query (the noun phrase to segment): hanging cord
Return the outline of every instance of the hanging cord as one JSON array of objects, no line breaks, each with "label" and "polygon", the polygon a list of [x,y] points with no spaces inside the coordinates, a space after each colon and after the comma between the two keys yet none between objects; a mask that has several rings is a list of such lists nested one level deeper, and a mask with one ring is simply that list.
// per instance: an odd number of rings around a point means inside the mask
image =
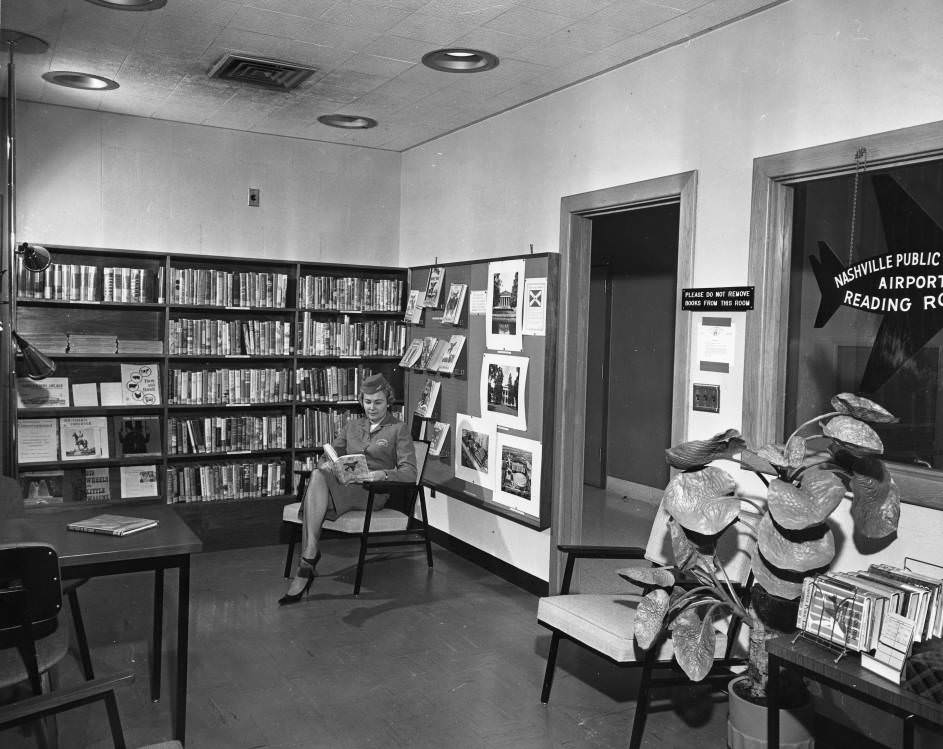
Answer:
[{"label": "hanging cord", "polygon": [[855,236],[856,228],[857,205],[858,201],[861,175],[867,168],[867,148],[861,147],[855,153],[855,168],[852,205],[847,267],[850,267],[853,263],[853,259],[856,242]]}]

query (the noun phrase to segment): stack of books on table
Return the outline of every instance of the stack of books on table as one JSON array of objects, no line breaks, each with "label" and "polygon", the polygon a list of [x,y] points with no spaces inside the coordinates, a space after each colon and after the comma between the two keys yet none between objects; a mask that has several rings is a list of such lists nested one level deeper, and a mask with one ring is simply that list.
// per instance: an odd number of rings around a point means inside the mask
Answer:
[{"label": "stack of books on table", "polygon": [[113,354],[117,352],[117,340],[115,335],[80,334],[68,333],[68,340],[67,353],[80,354]]},{"label": "stack of books on table", "polygon": [[[899,668],[886,669],[888,659],[902,663],[911,642],[943,636],[943,577],[882,563],[870,565],[868,569],[852,572],[832,572],[805,579],[797,620],[797,628],[818,638],[846,649],[863,653],[862,665],[890,679],[899,678]],[[902,647],[904,655],[890,659],[889,652]],[[875,656],[867,655],[876,651]]]}]

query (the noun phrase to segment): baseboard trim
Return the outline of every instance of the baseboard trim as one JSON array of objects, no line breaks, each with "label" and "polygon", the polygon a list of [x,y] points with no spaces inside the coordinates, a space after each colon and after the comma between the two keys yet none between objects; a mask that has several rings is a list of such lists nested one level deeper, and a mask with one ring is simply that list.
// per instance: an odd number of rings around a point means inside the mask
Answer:
[{"label": "baseboard trim", "polygon": [[503,579],[536,596],[545,596],[549,594],[549,583],[517,568],[512,565],[489,554],[436,528],[428,527],[430,540],[436,544],[472,562]]}]

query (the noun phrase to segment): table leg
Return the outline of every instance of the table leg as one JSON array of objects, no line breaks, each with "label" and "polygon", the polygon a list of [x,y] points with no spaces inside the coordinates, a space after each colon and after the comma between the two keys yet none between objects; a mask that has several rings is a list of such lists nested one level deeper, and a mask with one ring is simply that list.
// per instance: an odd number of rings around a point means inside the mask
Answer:
[{"label": "table leg", "polygon": [[769,653],[768,660],[768,675],[766,691],[767,701],[767,749],[779,749],[779,705],[778,684],[780,668],[780,659]]},{"label": "table leg", "polygon": [[903,749],[912,749],[914,744],[914,730],[915,716],[911,714],[903,717],[903,740],[902,745]]},{"label": "table leg", "polygon": [[179,570],[178,599],[177,661],[175,728],[174,737],[185,745],[187,694],[188,644],[190,581],[190,555],[184,555],[180,561]]},{"label": "table leg", "polygon": [[155,570],[153,610],[152,645],[151,672],[150,684],[152,701],[156,702],[160,700],[161,685],[162,643],[163,605],[164,581],[164,570],[160,568]]}]

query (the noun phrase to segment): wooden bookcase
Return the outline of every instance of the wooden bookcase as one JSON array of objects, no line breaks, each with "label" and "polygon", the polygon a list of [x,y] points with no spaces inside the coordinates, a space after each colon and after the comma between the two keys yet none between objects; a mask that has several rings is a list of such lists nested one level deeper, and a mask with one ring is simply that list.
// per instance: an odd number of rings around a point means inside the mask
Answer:
[{"label": "wooden bookcase", "polygon": [[[57,363],[53,378],[68,378],[68,387],[58,393],[58,405],[18,405],[17,386],[31,387],[18,373],[10,407],[17,416],[19,453],[16,468],[28,510],[42,512],[85,501],[91,510],[133,513],[134,502],[171,503],[211,549],[278,542],[282,506],[294,490],[293,471],[313,460],[338,423],[358,412],[357,384],[365,372],[383,372],[401,394],[405,377],[397,365],[406,335],[402,319],[407,281],[406,270],[365,266],[243,259],[46,245],[52,254],[52,267],[39,277],[17,272],[16,331]],[[60,442],[38,460],[24,461],[38,437],[54,435]],[[84,386],[86,405],[76,405],[75,385]],[[45,398],[43,383],[32,385],[33,398]],[[101,443],[96,454],[83,455],[83,445]],[[156,382],[158,398],[140,392]],[[153,483],[139,479],[153,468]],[[35,420],[55,420],[54,429]],[[42,494],[63,499],[44,503]]]},{"label": "wooden bookcase", "polygon": [[[465,336],[464,347],[453,374],[443,374],[417,365],[407,368],[407,418],[412,420],[414,434],[425,428],[423,436],[428,438],[432,424],[439,422],[449,425],[445,451],[438,457],[430,457],[425,472],[425,483],[433,493],[438,492],[535,529],[544,530],[550,526],[552,455],[555,419],[554,406],[556,374],[557,318],[556,310],[559,281],[559,256],[554,252],[411,267],[410,289],[424,291],[434,266],[443,270],[441,302],[437,308],[424,308],[420,323],[410,325],[408,344],[418,338],[447,339],[456,334]],[[540,478],[531,489],[529,501],[519,504],[523,511],[499,500],[494,490],[456,475],[456,453],[462,449],[456,430],[458,413],[485,420],[493,419],[482,382],[483,368],[489,356],[510,357],[527,362],[526,382],[517,409],[526,415],[526,427],[496,426],[494,442],[499,443],[506,435],[527,440],[541,445]],[[487,347],[486,315],[472,312],[473,292],[484,293],[489,283],[489,264],[518,260],[523,266],[522,286],[530,279],[545,279],[544,305],[545,335],[523,335],[519,352]],[[451,284],[465,284],[467,289],[462,312],[457,324],[442,324],[443,309]],[[439,387],[434,412],[427,419],[414,413],[427,380],[438,381]],[[497,474],[492,483],[499,482],[502,461],[497,443],[489,447],[495,453],[492,468]]]}]

